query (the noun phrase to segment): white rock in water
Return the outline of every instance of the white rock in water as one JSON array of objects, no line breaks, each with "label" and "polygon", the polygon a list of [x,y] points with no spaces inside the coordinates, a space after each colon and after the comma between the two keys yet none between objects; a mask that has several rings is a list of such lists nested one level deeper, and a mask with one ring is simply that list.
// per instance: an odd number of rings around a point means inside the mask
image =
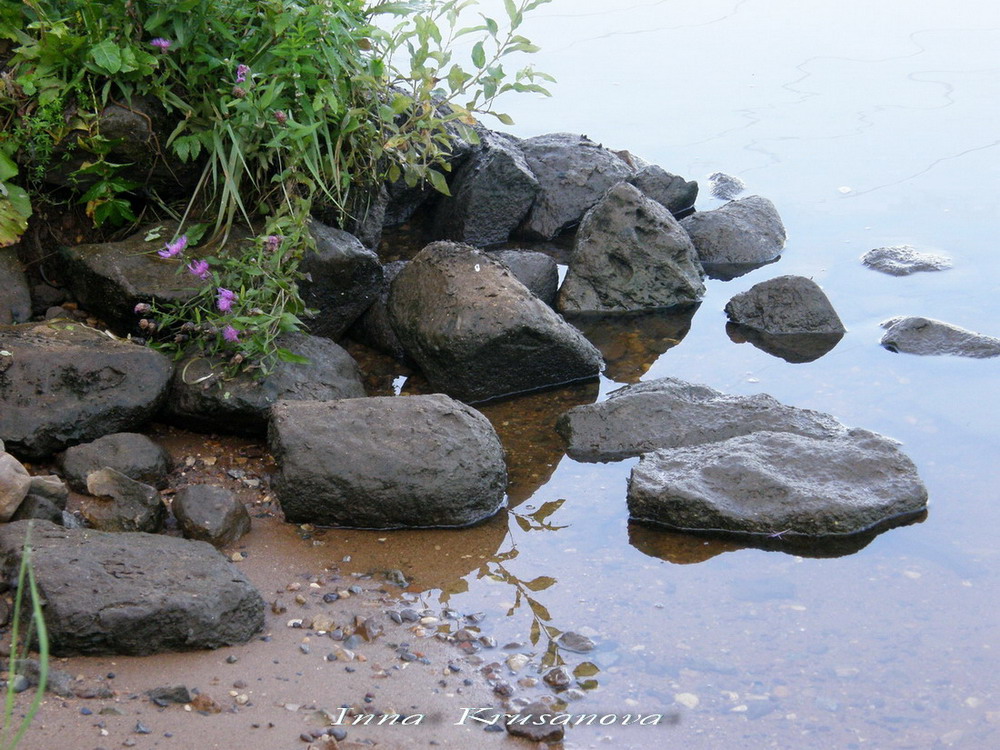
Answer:
[{"label": "white rock in water", "polygon": [[952,260],[946,256],[928,253],[920,252],[910,245],[902,245],[876,248],[869,251],[862,256],[861,260],[868,267],[891,275],[900,276],[922,271],[935,271],[946,270],[952,266]]}]

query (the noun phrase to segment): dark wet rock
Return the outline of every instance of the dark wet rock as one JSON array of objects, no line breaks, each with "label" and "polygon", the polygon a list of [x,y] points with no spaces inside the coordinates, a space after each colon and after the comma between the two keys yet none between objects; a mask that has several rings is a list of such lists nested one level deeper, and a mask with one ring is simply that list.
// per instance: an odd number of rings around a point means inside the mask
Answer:
[{"label": "dark wet rock", "polygon": [[558,716],[550,706],[540,702],[536,702],[519,709],[515,715],[508,715],[505,724],[507,732],[514,737],[521,737],[534,742],[558,742],[563,739],[565,731],[562,723],[556,724],[552,722]]},{"label": "dark wet rock", "polygon": [[77,324],[58,321],[0,328],[0,349],[10,353],[0,357],[0,397],[4,405],[0,412],[0,435],[10,452],[27,459],[41,459],[76,444],[141,425],[157,411],[166,394],[166,387],[173,370],[170,360],[158,352],[129,343],[112,339],[98,331]]},{"label": "dark wet rock", "polygon": [[43,316],[51,308],[60,305],[67,300],[65,290],[45,283],[41,283],[31,287],[32,314],[38,316]]},{"label": "dark wet rock", "polygon": [[352,326],[347,332],[350,337],[379,351],[390,355],[400,361],[406,357],[403,346],[392,328],[387,305],[391,283],[409,262],[400,260],[385,264],[383,268],[384,276],[376,299]]},{"label": "dark wet rock", "polygon": [[746,188],[745,183],[737,177],[721,172],[715,172],[708,177],[709,183],[711,193],[713,197],[722,200],[733,200],[743,192]]},{"label": "dark wet rock", "polygon": [[432,396],[386,397],[320,402],[279,402],[272,411],[268,440],[280,470],[272,485],[288,522],[376,528],[466,526],[495,514],[503,501],[506,478],[502,447],[490,423],[480,413],[440,393]]},{"label": "dark wet rock", "polygon": [[4,452],[0,452],[0,522],[9,520],[17,510],[28,494],[31,484],[31,476],[25,467],[13,456]]},{"label": "dark wet rock", "polygon": [[134,480],[162,489],[167,487],[167,476],[171,468],[171,460],[166,450],[144,435],[137,433],[117,433],[102,437],[95,441],[71,447],[57,457],[57,467],[71,488],[77,492],[87,492],[87,478],[90,473],[103,468],[111,468]]},{"label": "dark wet rock", "polygon": [[22,501],[9,520],[15,521],[33,519],[43,519],[62,526],[62,518],[63,510],[50,499],[29,493]]},{"label": "dark wet rock", "polygon": [[887,330],[879,343],[889,351],[923,355],[938,355],[945,354],[976,358],[988,358],[1000,356],[1000,338],[984,335],[940,321],[921,317],[897,317],[884,322],[880,325]]},{"label": "dark wet rock", "polygon": [[821,439],[842,436],[848,429],[830,415],[785,405],[768,395],[741,396],[725,394],[709,387],[671,378],[663,378],[625,387],[612,392],[600,403],[575,407],[557,421],[556,428],[568,443],[568,454],[578,461],[604,461],[619,460],[659,449],[701,445],[761,431],[786,432]]},{"label": "dark wet rock", "polygon": [[801,276],[785,275],[756,284],[745,292],[736,295],[726,304],[725,311],[731,322],[774,335],[809,333],[837,335],[846,332],[842,322],[822,289],[812,280]]},{"label": "dark wet rock", "polygon": [[[142,655],[160,652],[213,648],[245,642],[261,630],[264,624],[264,601],[240,571],[208,544],[160,535],[137,533],[108,533],[91,530],[71,530],[35,520],[31,535],[32,559],[53,655],[100,654]],[[26,533],[26,521],[0,527],[0,551],[8,577],[19,566]]]},{"label": "dark wet rock", "polygon": [[638,188],[643,194],[664,206],[676,217],[683,215],[694,206],[698,193],[698,184],[694,181],[688,181],[681,177],[670,173],[655,165],[650,165],[643,168],[626,181]]},{"label": "dark wet rock", "polygon": [[344,226],[345,230],[356,237],[367,249],[377,250],[380,244],[389,198],[387,188],[383,185],[376,191],[359,191],[351,194],[357,195],[349,209],[349,218]]},{"label": "dark wet rock", "polygon": [[557,263],[552,257],[544,253],[525,250],[508,249],[488,252],[489,256],[506,266],[516,278],[536,296],[550,306],[554,305],[559,282]]},{"label": "dark wet rock", "polygon": [[434,388],[465,401],[478,401],[594,377],[602,367],[599,352],[574,328],[518,281],[507,268],[471,246],[439,241],[424,248],[394,280],[389,297],[389,312],[393,327],[407,351]]},{"label": "dark wet rock", "polygon": [[251,435],[265,435],[270,407],[279,400],[330,400],[342,398],[360,398],[366,395],[357,364],[347,351],[329,339],[302,333],[282,334],[278,344],[296,355],[306,357],[309,363],[277,362],[272,370],[260,380],[250,373],[242,373],[233,378],[225,378],[224,367],[203,357],[194,357],[178,362],[163,413],[167,420],[190,429]]},{"label": "dark wet rock", "polygon": [[55,475],[37,475],[31,477],[31,481],[29,489],[29,494],[49,500],[60,509],[65,509],[68,499],[69,489],[60,477]]},{"label": "dark wet rock", "polygon": [[705,293],[701,270],[692,241],[666,208],[644,195],[632,185],[622,182],[611,188],[585,216],[578,231],[568,271],[558,296],[558,308],[565,312],[623,312],[688,304],[700,299]]},{"label": "dark wet rock", "polygon": [[538,181],[527,164],[515,137],[502,134],[486,132],[480,145],[457,171],[450,183],[451,196],[442,196],[437,202],[432,229],[433,236],[483,247],[505,242],[521,222],[531,207],[539,188]]},{"label": "dark wet rock", "polygon": [[543,677],[543,681],[550,686],[557,689],[563,689],[568,687],[573,681],[573,677],[569,670],[564,666],[557,666],[546,672]]},{"label": "dark wet rock", "polygon": [[104,468],[90,473],[87,477],[87,493],[98,499],[85,505],[82,512],[89,525],[99,530],[113,532],[143,532],[156,533],[162,530],[167,513],[158,493],[154,487],[136,481],[113,469]]},{"label": "dark wet rock", "polygon": [[697,251],[698,257],[703,264],[764,264],[778,257],[786,241],[786,233],[778,212],[771,201],[760,196],[751,196],[726,204],[712,211],[698,212],[681,220],[682,227],[688,232]]},{"label": "dark wet rock", "polygon": [[814,361],[831,351],[843,338],[844,333],[804,333],[768,334],[749,327],[727,323],[726,332],[733,343],[748,343],[765,352],[791,363],[804,363]]},{"label": "dark wet rock", "polygon": [[618,383],[637,383],[663,353],[680,343],[690,330],[692,319],[699,305],[688,305],[674,308],[615,314],[567,314],[567,321],[580,330],[600,351],[606,364],[604,376]]},{"label": "dark wet rock", "polygon": [[864,265],[877,271],[896,276],[902,276],[924,271],[939,271],[951,268],[952,262],[950,258],[937,254],[921,252],[909,245],[899,245],[872,249],[863,255],[861,259]]},{"label": "dark wet rock", "polygon": [[866,430],[854,429],[838,436],[814,438],[790,433],[758,432],[704,445],[657,451],[644,456],[629,476],[628,505],[631,518],[656,523],[676,530],[724,531],[755,535],[838,536],[860,533],[880,525],[914,517],[926,509],[927,493],[912,463],[893,441]]},{"label": "dark wet rock", "polygon": [[13,247],[0,247],[0,325],[26,322],[32,314],[32,307],[30,294],[26,277],[17,255]]},{"label": "dark wet rock", "polygon": [[245,506],[226,488],[208,485],[189,485],[178,492],[172,501],[171,508],[185,538],[194,539],[207,542],[217,547],[225,546],[234,542],[250,531],[251,520]]},{"label": "dark wet rock", "polygon": [[596,646],[593,640],[586,636],[572,631],[568,631],[561,634],[556,640],[557,645],[561,648],[578,653],[586,653],[592,651]]},{"label": "dark wet rock", "polygon": [[301,261],[300,271],[309,277],[299,285],[302,298],[307,306],[318,311],[317,318],[308,321],[309,333],[337,340],[376,299],[382,279],[382,268],[377,256],[352,235],[344,231],[330,227],[314,220],[309,228],[316,245],[315,251],[309,251]]},{"label": "dark wet rock", "polygon": [[528,239],[549,240],[580,222],[586,212],[595,205],[607,189],[632,175],[634,168],[618,155],[582,135],[558,133],[539,136],[521,141],[521,148],[529,167],[539,182],[539,192],[529,213],[518,231]]}]

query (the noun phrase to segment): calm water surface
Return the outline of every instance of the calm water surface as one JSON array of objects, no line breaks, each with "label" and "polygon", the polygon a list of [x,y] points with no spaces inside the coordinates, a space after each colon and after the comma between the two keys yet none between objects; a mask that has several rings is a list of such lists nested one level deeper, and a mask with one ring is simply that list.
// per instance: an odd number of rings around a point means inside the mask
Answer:
[{"label": "calm water surface", "polygon": [[[670,346],[687,325],[665,321],[660,343],[636,334],[618,345],[633,356],[592,385],[486,407],[511,452],[511,513],[473,530],[411,539],[413,575],[427,603],[486,613],[492,633],[572,666],[588,691],[572,710],[680,714],[677,726],[572,730],[566,746],[725,748],[741,747],[854,748],[1000,747],[998,515],[998,362],[896,355],[879,348],[880,322],[895,315],[923,315],[1000,336],[997,194],[1000,166],[996,103],[1000,98],[1000,5],[978,1],[663,0],[651,1],[555,0],[528,20],[525,33],[544,47],[534,63],[559,78],[552,100],[530,97],[505,103],[522,137],[556,131],[575,131],[703,183],[698,209],[716,208],[704,178],[716,170],[735,175],[777,205],[790,235],[782,260],[730,282],[713,281],[679,346]],[[931,495],[930,513],[922,523],[886,532],[853,556],[817,560],[629,526],[624,500],[631,461],[596,466],[565,458],[550,424],[567,407],[601,398],[624,382],[670,375],[740,394],[768,393],[789,404],[830,412],[843,422],[896,437],[915,461]],[[849,331],[837,347],[816,362],[794,365],[728,338],[722,308],[731,296],[767,278],[790,273],[812,277],[825,289]],[[905,243],[954,258],[953,270],[898,279],[863,268],[858,257],[870,248]],[[591,635],[599,647],[586,656],[550,649],[550,637],[568,629]]]}]

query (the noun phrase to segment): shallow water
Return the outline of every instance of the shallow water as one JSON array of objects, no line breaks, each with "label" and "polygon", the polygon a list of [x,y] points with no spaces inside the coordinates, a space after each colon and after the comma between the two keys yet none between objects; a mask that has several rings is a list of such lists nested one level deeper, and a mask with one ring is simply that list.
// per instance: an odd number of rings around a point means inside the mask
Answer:
[{"label": "shallow water", "polygon": [[[409,570],[428,603],[487,612],[498,641],[538,639],[534,651],[577,667],[589,694],[572,711],[681,713],[678,725],[655,729],[576,728],[567,735],[567,746],[653,747],[674,741],[685,747],[1000,747],[1000,699],[995,680],[1000,630],[995,522],[998,495],[997,362],[898,355],[879,348],[880,322],[895,315],[925,315],[998,336],[995,188],[1000,171],[994,109],[999,91],[1000,7],[980,2],[800,2],[689,0],[611,4],[597,0],[555,0],[528,19],[525,34],[544,46],[533,62],[559,79],[553,97],[507,101],[519,135],[574,130],[703,184],[699,210],[715,208],[705,178],[718,170],[735,176],[776,204],[790,235],[782,260],[731,281],[709,281],[707,296],[689,321],[659,321],[662,336],[643,328],[618,340],[616,358],[595,395],[593,387],[535,395],[482,408],[502,435],[512,463],[511,512],[479,529],[409,538]],[[580,464],[564,456],[550,425],[566,406],[599,398],[623,383],[669,375],[739,394],[768,393],[786,403],[832,413],[845,423],[899,438],[928,486],[932,505],[925,521],[884,533],[854,555],[816,560],[629,525],[624,486],[633,462]],[[730,297],[762,280],[789,273],[810,276],[824,288],[849,331],[830,352],[813,362],[792,364],[727,336],[722,309]],[[899,278],[869,271],[858,258],[871,247],[904,244],[953,257],[954,269]],[[590,634],[599,646],[587,656],[551,649],[550,637],[568,629]],[[432,562],[442,549],[464,551],[466,563],[442,567]]]}]

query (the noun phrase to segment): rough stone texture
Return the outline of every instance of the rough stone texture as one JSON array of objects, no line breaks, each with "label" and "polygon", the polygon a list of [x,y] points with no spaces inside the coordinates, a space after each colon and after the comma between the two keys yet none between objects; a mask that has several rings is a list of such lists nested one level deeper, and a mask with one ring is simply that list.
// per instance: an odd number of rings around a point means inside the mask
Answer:
[{"label": "rough stone texture", "polygon": [[482,247],[505,242],[521,222],[531,207],[539,188],[538,181],[527,164],[516,138],[495,133],[488,133],[480,146],[458,170],[450,184],[451,196],[443,196],[438,200],[433,221],[432,234],[438,238],[463,242]]},{"label": "rough stone texture", "polygon": [[550,306],[554,305],[559,282],[558,273],[558,265],[554,259],[544,253],[532,251],[508,249],[488,252],[489,256],[506,266],[516,278],[536,296]]},{"label": "rough stone texture", "polygon": [[937,254],[920,252],[910,245],[899,245],[872,249],[863,255],[861,259],[864,265],[877,271],[896,276],[902,276],[923,271],[939,271],[951,268],[952,262],[950,258]]},{"label": "rough stone texture", "polygon": [[209,485],[190,485],[178,491],[171,504],[171,508],[185,537],[207,542],[218,547],[225,546],[234,542],[250,531],[251,520],[245,506],[226,488]]},{"label": "rough stone texture", "polygon": [[659,449],[676,448],[715,442],[760,431],[787,432],[814,438],[832,438],[844,434],[847,428],[828,414],[785,405],[766,394],[743,396],[725,394],[707,386],[694,384],[668,377],[625,387],[612,392],[604,402],[574,407],[559,418],[555,428],[568,442],[568,456],[580,461],[606,461],[619,460]]},{"label": "rough stone texture", "polygon": [[628,182],[638,188],[643,194],[667,208],[675,217],[679,214],[683,214],[693,207],[696,201],[698,193],[698,183],[670,173],[655,164],[645,167],[628,179]]},{"label": "rough stone texture", "polygon": [[308,322],[310,333],[337,340],[376,298],[382,279],[382,268],[377,256],[352,235],[344,231],[327,226],[317,221],[312,221],[309,228],[317,248],[306,254],[300,265],[300,271],[308,276],[308,280],[299,283],[301,295],[307,306],[318,311],[318,316]]},{"label": "rough stone texture", "polygon": [[366,396],[357,364],[347,351],[329,339],[298,333],[282,335],[278,345],[310,360],[309,364],[278,362],[272,371],[260,381],[245,373],[228,380],[222,379],[222,368],[201,357],[183,361],[177,365],[163,413],[168,421],[196,430],[254,435],[265,435],[271,405],[282,399],[325,400]]},{"label": "rough stone texture", "polygon": [[396,278],[390,290],[389,311],[393,329],[433,387],[464,401],[483,400],[597,376],[601,365],[600,354],[581,334],[513,277],[508,269],[471,246],[439,241],[424,248]]},{"label": "rough stone texture", "polygon": [[0,522],[7,521],[12,517],[28,493],[31,485],[31,476],[22,464],[13,456],[4,452],[0,452]]},{"label": "rough stone texture", "polygon": [[749,196],[740,200],[731,202],[711,211],[698,212],[681,220],[681,224],[691,237],[702,264],[762,264],[774,259],[780,254],[786,239],[786,233],[779,215],[772,202],[760,196]]},{"label": "rough stone texture", "polygon": [[691,240],[666,208],[644,195],[633,185],[622,182],[611,188],[585,216],[578,232],[568,271],[558,296],[558,308],[565,312],[619,312],[690,304],[705,294],[701,269]]},{"label": "rough stone texture", "polygon": [[773,335],[811,333],[843,334],[846,330],[822,288],[806,277],[787,275],[756,284],[745,292],[735,295],[726,305],[725,312],[733,323],[750,327]]},{"label": "rough stone texture", "polygon": [[387,306],[391,283],[407,264],[408,261],[399,260],[388,263],[383,267],[384,278],[376,299],[347,332],[350,337],[399,360],[405,359],[405,350],[392,327]]},{"label": "rough stone texture", "polygon": [[25,459],[40,459],[79,443],[139,426],[156,412],[164,399],[173,368],[171,361],[158,352],[123,341],[113,340],[100,332],[78,324],[54,321],[0,329],[0,349],[11,354],[0,358],[0,435],[11,453]]},{"label": "rough stone texture", "polygon": [[55,475],[37,475],[31,477],[31,481],[29,489],[29,494],[35,495],[50,500],[63,510],[66,506],[69,492],[68,488],[61,478]]},{"label": "rough stone texture", "polygon": [[386,397],[320,402],[280,402],[273,408],[268,440],[280,470],[272,485],[288,522],[379,528],[465,526],[493,515],[502,504],[507,478],[502,447],[490,423],[481,414],[443,394],[426,396]]},{"label": "rough stone texture", "polygon": [[32,311],[31,299],[27,281],[14,247],[0,247],[0,325],[6,325],[25,322],[30,318]]},{"label": "rough stone texture", "polygon": [[529,167],[539,182],[539,192],[531,209],[519,230],[526,238],[536,240],[551,240],[566,229],[579,223],[583,216],[601,197],[608,188],[632,175],[634,170],[624,159],[582,135],[559,133],[539,136],[521,141],[521,148]]},{"label": "rough stone texture", "polygon": [[118,433],[105,436],[95,441],[69,448],[57,457],[57,467],[71,488],[77,492],[87,492],[87,478],[90,473],[103,468],[111,468],[132,479],[162,489],[167,488],[167,476],[171,467],[171,460],[167,451],[144,435],[137,433]]},{"label": "rough stone texture", "polygon": [[628,491],[629,516],[683,530],[722,531],[752,534],[789,534],[819,537],[859,533],[887,523],[909,519],[926,509],[927,493],[912,463],[900,450],[896,442],[866,430],[854,429],[840,436],[816,438],[787,433],[759,432],[705,445],[661,451],[645,455],[631,473]]},{"label": "rough stone texture", "polygon": [[154,487],[136,481],[113,469],[105,468],[90,473],[87,478],[87,493],[100,499],[86,504],[82,510],[83,516],[91,526],[99,530],[114,532],[142,532],[157,533],[163,529],[167,513],[158,493]]},{"label": "rough stone texture", "polygon": [[[246,642],[264,627],[264,601],[242,573],[208,544],[176,538],[139,533],[110,533],[80,529],[66,529],[37,520],[31,533],[32,561],[41,596],[52,651],[54,655],[99,654],[143,655],[160,652],[213,648]],[[27,524],[22,522],[0,527],[0,549],[6,574],[11,575],[19,566]]]},{"label": "rough stone texture", "polygon": [[976,358],[988,358],[1000,356],[1000,338],[984,335],[940,321],[921,317],[897,317],[884,322],[880,325],[887,330],[879,343],[889,351],[923,355],[935,355],[946,354]]}]

